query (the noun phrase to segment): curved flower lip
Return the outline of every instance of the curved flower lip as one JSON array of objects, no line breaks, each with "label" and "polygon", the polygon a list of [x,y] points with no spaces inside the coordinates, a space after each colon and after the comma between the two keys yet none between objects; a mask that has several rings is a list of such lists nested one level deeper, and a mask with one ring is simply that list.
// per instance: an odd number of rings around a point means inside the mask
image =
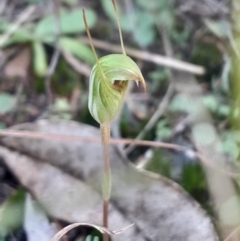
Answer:
[{"label": "curved flower lip", "polygon": [[112,83],[115,88],[118,89],[123,83],[120,82],[124,82],[133,81],[131,80],[135,81],[136,84],[139,88],[139,82],[141,83],[145,92],[146,92],[146,83],[143,77],[139,78],[134,78],[130,80],[114,80],[114,83]]}]

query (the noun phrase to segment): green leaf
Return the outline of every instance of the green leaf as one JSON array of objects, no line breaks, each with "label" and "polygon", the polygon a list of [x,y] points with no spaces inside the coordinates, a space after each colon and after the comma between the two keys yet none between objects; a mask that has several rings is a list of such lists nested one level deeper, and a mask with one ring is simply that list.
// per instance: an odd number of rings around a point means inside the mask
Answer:
[{"label": "green leaf", "polygon": [[28,3],[31,4],[38,4],[42,1],[40,0],[28,0]]},{"label": "green leaf", "polygon": [[34,70],[35,74],[39,76],[43,76],[45,73],[47,69],[47,59],[44,47],[42,43],[36,41],[36,42],[33,43],[34,59],[34,63],[33,61],[34,66]]},{"label": "green leaf", "polygon": [[217,110],[218,114],[222,116],[228,117],[230,114],[231,109],[229,105],[225,105],[223,104],[222,106],[221,104]]},{"label": "green leaf", "polygon": [[61,119],[70,120],[72,117],[70,111],[71,113],[71,107],[67,99],[65,98],[56,98],[51,108],[54,114],[51,117],[51,119],[56,120]]},{"label": "green leaf", "polygon": [[208,29],[214,34],[218,37],[221,38],[228,38],[229,41],[231,46],[238,56],[239,58],[240,56],[240,54],[238,49],[237,44],[234,37],[231,26],[229,22],[225,20],[217,20],[219,21],[206,19],[204,21]]},{"label": "green leaf", "polygon": [[56,99],[53,104],[52,109],[57,112],[59,112],[70,111],[71,109],[71,107],[67,99],[65,98],[56,98]]},{"label": "green leaf", "polygon": [[206,189],[206,182],[204,172],[203,172],[201,164],[197,163],[199,162],[194,162],[192,163],[186,163],[183,168],[183,170],[181,184],[188,192],[195,192],[198,188],[200,192],[201,189]]},{"label": "green leaf", "polygon": [[146,1],[147,0],[137,0],[137,4],[143,8],[147,10],[155,11],[159,9],[162,4],[161,2],[163,1],[150,0]]},{"label": "green leaf", "polygon": [[145,47],[149,45],[154,42],[155,37],[154,24],[155,22],[154,15],[153,15],[149,13],[145,13],[137,12],[136,17],[136,24],[137,28],[134,28],[133,31],[135,41],[136,41],[140,46]]},{"label": "green leaf", "polygon": [[64,49],[68,51],[73,54],[80,59],[88,63],[93,65],[95,62],[94,56],[92,52],[91,48],[86,45],[75,39],[66,37],[62,37],[59,42],[60,48]]},{"label": "green leaf", "polygon": [[4,237],[10,232],[17,228],[21,225],[23,221],[24,203],[24,193],[21,189],[19,191],[8,199],[0,208],[0,237]]},{"label": "green leaf", "polygon": [[180,44],[186,41],[190,34],[190,30],[189,30],[188,26],[184,26],[184,28],[180,31],[175,30],[173,27],[173,29],[169,29],[171,30],[170,33],[171,38],[175,41],[175,42]]},{"label": "green leaf", "polygon": [[227,37],[229,36],[230,26],[229,22],[228,22],[224,20],[220,20],[216,21],[216,20],[205,19],[204,22],[208,29],[214,34],[219,37]]},{"label": "green leaf", "polygon": [[219,103],[217,99],[214,95],[206,95],[208,96],[204,96],[202,100],[204,105],[212,111],[215,112],[219,107]]},{"label": "green leaf", "polygon": [[167,126],[168,124],[166,120],[164,119],[162,120],[160,120],[157,125],[157,128],[156,133],[159,138],[166,138],[170,137],[172,133],[171,129]]},{"label": "green leaf", "polygon": [[217,146],[217,150],[222,151],[229,154],[233,159],[234,160],[236,160],[239,155],[239,149],[237,143],[233,140],[229,139],[225,139],[227,140],[224,140],[221,144]]},{"label": "green leaf", "polygon": [[[62,34],[76,34],[81,33],[85,31],[85,27],[83,22],[82,13],[81,9],[78,9],[80,8],[69,11],[61,11],[59,15],[59,19],[60,29]],[[48,35],[54,36],[56,30],[54,22],[54,17],[52,16],[48,16],[39,21],[39,22],[36,27],[35,33],[39,38],[44,39],[48,37],[50,36]],[[94,11],[89,9],[85,9],[87,19],[89,27],[89,28],[93,27],[96,21],[96,16]]]},{"label": "green leaf", "polygon": [[[10,36],[6,42],[5,41],[1,47],[5,47],[12,44],[21,42],[28,42],[33,40],[34,38],[34,37],[28,30],[28,29],[23,26],[19,26],[16,31]],[[11,26],[12,24],[9,22],[5,20],[0,18],[0,31],[3,32],[7,31]]]},{"label": "green leaf", "polygon": [[0,93],[0,114],[4,114],[10,111],[15,107],[16,103],[16,98],[14,96],[7,93]]},{"label": "green leaf", "polygon": [[71,5],[71,4],[75,4],[79,1],[77,0],[63,0],[63,2],[64,2]]},{"label": "green leaf", "polygon": [[134,33],[134,40],[142,47],[146,47],[153,43],[155,38],[155,32],[152,28],[148,27],[140,26]]},{"label": "green leaf", "polygon": [[170,111],[177,112],[183,112],[192,113],[199,109],[197,108],[199,107],[198,103],[194,101],[190,101],[188,97],[189,96],[187,96],[183,94],[177,94],[172,100],[170,103],[169,107]]},{"label": "green leaf", "polygon": [[174,12],[170,10],[172,9],[167,9],[160,11],[158,15],[156,17],[156,22],[158,25],[162,25],[166,27],[169,31],[173,30],[175,22],[175,19]]}]

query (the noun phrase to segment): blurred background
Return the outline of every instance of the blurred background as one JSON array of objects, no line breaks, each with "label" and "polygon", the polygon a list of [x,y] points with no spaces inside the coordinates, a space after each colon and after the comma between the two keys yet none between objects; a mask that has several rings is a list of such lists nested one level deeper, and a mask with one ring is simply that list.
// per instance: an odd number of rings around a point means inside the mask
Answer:
[{"label": "blurred background", "polygon": [[[197,201],[210,217],[223,240],[240,240],[239,228],[240,222],[239,189],[240,99],[240,69],[239,65],[240,51],[240,0],[217,0],[116,0],[118,8],[126,51],[139,65],[147,84],[146,93],[132,81],[122,108],[111,127],[113,137],[166,142],[183,146],[189,150],[183,151],[148,146],[118,145],[119,149],[137,168],[160,174],[178,183]],[[111,1],[107,0],[0,0],[0,128],[5,129],[18,124],[45,119],[56,120],[60,119],[76,121],[98,127],[87,108],[89,77],[91,69],[95,62],[86,34],[82,18],[82,8],[85,8],[88,23],[96,50],[99,57],[112,53],[121,53],[120,42],[116,21]],[[6,204],[12,201],[12,194],[22,196],[22,185],[1,161],[0,176],[0,191],[1,203],[0,210],[6,210]],[[25,240],[24,228],[15,227],[0,232],[1,240]],[[0,226],[4,216],[0,211]]]}]

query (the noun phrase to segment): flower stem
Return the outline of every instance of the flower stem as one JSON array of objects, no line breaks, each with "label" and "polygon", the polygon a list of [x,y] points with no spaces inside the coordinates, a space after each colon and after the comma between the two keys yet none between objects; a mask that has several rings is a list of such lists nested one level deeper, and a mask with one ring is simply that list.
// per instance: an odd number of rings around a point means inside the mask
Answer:
[{"label": "flower stem", "polygon": [[[109,123],[102,123],[104,124],[100,124],[101,136],[102,143],[103,157],[103,176],[102,185],[103,205],[103,226],[108,229],[108,209],[110,196],[111,190],[111,173],[109,161],[109,147],[110,131],[110,127]],[[104,241],[108,241],[108,234],[104,233],[103,237]]]}]

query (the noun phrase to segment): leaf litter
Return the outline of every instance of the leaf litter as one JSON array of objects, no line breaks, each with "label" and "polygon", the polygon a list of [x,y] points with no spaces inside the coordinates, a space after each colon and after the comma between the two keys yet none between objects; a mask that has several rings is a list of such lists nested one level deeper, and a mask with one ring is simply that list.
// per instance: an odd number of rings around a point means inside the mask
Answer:
[{"label": "leaf litter", "polygon": [[[4,160],[6,164],[17,177],[21,183],[32,193],[51,216],[70,223],[79,222],[93,223],[101,226],[101,186],[100,182],[102,173],[101,160],[101,147],[100,143],[71,142],[35,139],[6,137],[1,140],[4,146],[0,147],[0,155]],[[143,171],[136,170],[120,152],[115,147],[110,146],[110,158],[113,182],[109,221],[111,230],[117,230],[134,223],[135,225],[112,239],[116,240],[157,240],[161,239],[166,241],[177,240],[219,240],[210,219],[197,203],[180,187],[172,181],[157,175],[153,176]],[[74,122],[41,120],[35,123],[28,123],[15,126],[13,129],[57,134],[95,137],[99,136],[99,130],[87,125]]]}]

